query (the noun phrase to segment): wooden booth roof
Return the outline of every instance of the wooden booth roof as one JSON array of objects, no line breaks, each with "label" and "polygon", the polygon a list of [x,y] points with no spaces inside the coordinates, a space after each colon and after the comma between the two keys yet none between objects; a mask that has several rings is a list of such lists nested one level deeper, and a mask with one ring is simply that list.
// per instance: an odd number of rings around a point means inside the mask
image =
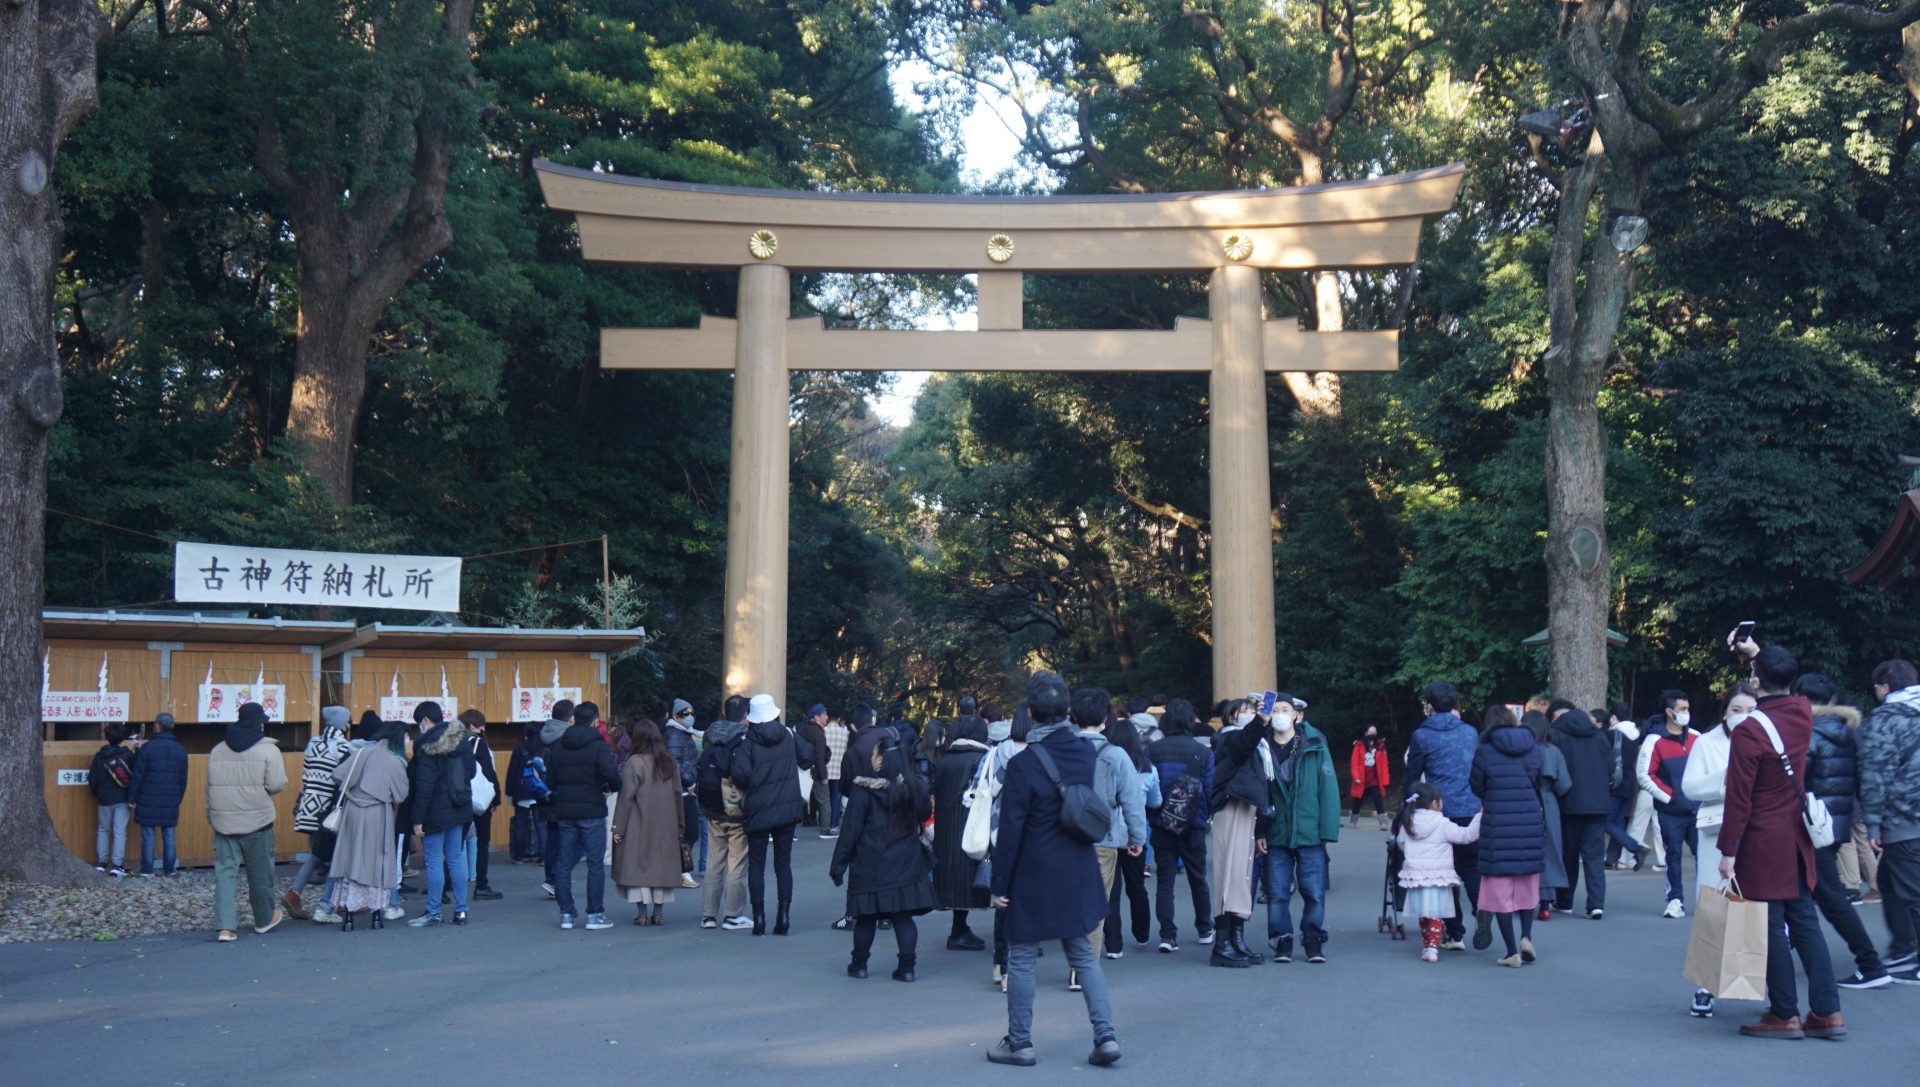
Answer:
[{"label": "wooden booth roof", "polygon": [[213,615],[94,611],[49,610],[43,611],[43,636],[45,640],[65,639],[293,645],[324,645],[353,633],[355,626],[350,622],[288,620],[277,617],[258,619]]},{"label": "wooden booth roof", "polygon": [[1906,491],[1900,496],[1888,527],[1871,553],[1858,564],[1846,571],[1846,577],[1852,585],[1888,588],[1911,587],[1915,579],[1916,567],[1920,567],[1920,489]]},{"label": "wooden booth roof", "polygon": [[374,623],[361,626],[349,636],[329,643],[325,650],[329,657],[351,650],[382,649],[439,651],[464,653],[474,651],[513,652],[616,652],[642,645],[647,641],[644,627],[625,630],[525,628],[516,627],[400,626]]}]

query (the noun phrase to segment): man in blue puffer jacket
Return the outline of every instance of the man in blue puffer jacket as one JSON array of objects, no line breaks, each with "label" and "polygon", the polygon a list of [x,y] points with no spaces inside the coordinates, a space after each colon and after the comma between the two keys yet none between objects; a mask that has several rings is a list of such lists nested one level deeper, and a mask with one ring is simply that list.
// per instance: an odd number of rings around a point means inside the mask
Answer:
[{"label": "man in blue puffer jacket", "polygon": [[[1468,785],[1478,741],[1477,733],[1457,715],[1458,691],[1450,681],[1434,681],[1423,690],[1422,706],[1427,718],[1412,736],[1406,760],[1405,788],[1409,789],[1423,779],[1440,789],[1443,800],[1443,814],[1458,825],[1467,826],[1481,809],[1481,802]],[[1455,870],[1463,882],[1468,903],[1479,901],[1478,843],[1453,846]],[[1442,949],[1464,950],[1465,923],[1457,913],[1447,920]],[[1474,942],[1482,950],[1491,943],[1490,918],[1480,915]]]},{"label": "man in blue puffer jacket", "polygon": [[181,802],[187,786],[188,758],[186,751],[173,732],[175,721],[171,714],[162,713],[156,716],[156,735],[144,744],[133,760],[132,779],[128,791],[129,807],[140,830],[141,862],[139,873],[143,876],[154,876],[155,834],[157,830],[162,840],[164,875],[171,877],[177,873],[175,834]]}]

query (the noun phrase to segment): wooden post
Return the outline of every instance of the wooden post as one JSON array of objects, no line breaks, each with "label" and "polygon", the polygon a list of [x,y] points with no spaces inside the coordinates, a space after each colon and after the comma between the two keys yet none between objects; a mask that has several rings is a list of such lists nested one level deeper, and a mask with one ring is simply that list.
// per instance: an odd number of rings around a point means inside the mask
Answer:
[{"label": "wooden post", "polygon": [[723,645],[724,695],[768,693],[785,709],[789,540],[789,376],[786,353],[786,332],[790,306],[789,272],[779,265],[757,264],[743,267],[740,274],[731,445],[730,486]]},{"label": "wooden post", "polygon": [[1270,469],[1259,270],[1239,264],[1214,270],[1209,289],[1212,347],[1209,406],[1211,537],[1214,691],[1219,699],[1271,688],[1277,681],[1270,494]]}]

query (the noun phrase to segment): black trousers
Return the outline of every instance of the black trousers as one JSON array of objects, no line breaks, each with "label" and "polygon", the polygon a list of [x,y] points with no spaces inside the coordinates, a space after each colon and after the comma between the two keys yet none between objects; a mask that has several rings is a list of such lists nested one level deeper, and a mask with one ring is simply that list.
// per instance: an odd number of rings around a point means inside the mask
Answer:
[{"label": "black trousers", "polygon": [[473,876],[476,888],[488,888],[489,857],[492,816],[492,808],[478,817],[473,822],[475,838],[475,862]]},{"label": "black trousers", "polygon": [[1178,930],[1174,909],[1175,884],[1183,869],[1191,893],[1196,934],[1202,936],[1211,933],[1214,919],[1209,882],[1208,855],[1209,836],[1206,829],[1191,829],[1181,834],[1175,834],[1155,826],[1150,832],[1156,871],[1156,907],[1160,937],[1176,941]]},{"label": "black trousers", "polygon": [[765,902],[765,864],[769,843],[771,843],[777,887],[777,902],[782,905],[790,904],[793,896],[792,850],[796,828],[790,825],[767,832],[748,833],[748,880],[750,901],[754,910],[763,911]]},{"label": "black trousers", "polygon": [[1118,853],[1116,878],[1109,897],[1109,909],[1104,925],[1104,947],[1109,952],[1123,951],[1124,946],[1120,908],[1123,893],[1129,905],[1132,935],[1136,943],[1148,943],[1152,920],[1151,904],[1146,885],[1146,855],[1132,856],[1123,849]]},{"label": "black trousers", "polygon": [[[1480,874],[1478,868],[1478,843],[1451,846],[1456,874],[1461,878],[1463,887],[1455,890],[1456,917],[1446,919],[1445,932],[1450,939],[1459,939],[1465,935],[1465,919],[1472,916],[1475,911],[1480,885]],[[1453,818],[1455,825],[1466,826],[1473,821],[1469,818]],[[1460,901],[1460,895],[1464,891],[1465,901]]]},{"label": "black trousers", "polygon": [[544,827],[538,820],[533,808],[515,806],[510,822],[510,857],[517,861],[541,860],[543,855]]},{"label": "black trousers", "polygon": [[1370,800],[1377,814],[1385,814],[1385,809],[1382,789],[1376,785],[1365,789],[1362,795],[1351,797],[1351,813],[1355,818],[1361,814],[1363,806]]},{"label": "black trousers", "polygon": [[1563,911],[1571,911],[1583,868],[1587,877],[1586,910],[1604,909],[1606,889],[1604,862],[1607,815],[1562,815],[1563,857],[1569,884],[1556,892],[1555,905]]},{"label": "black trousers", "polygon": [[[1811,894],[1820,913],[1846,944],[1862,974],[1871,976],[1884,970],[1881,959],[1856,908],[1852,906],[1839,877],[1836,844],[1816,851],[1817,884]],[[1669,851],[1669,865],[1673,863],[1674,854]]]}]

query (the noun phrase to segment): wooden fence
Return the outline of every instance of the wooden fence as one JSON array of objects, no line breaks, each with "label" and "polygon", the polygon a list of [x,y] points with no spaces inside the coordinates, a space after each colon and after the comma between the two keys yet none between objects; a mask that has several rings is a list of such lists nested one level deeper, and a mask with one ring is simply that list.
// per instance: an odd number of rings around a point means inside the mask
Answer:
[{"label": "wooden fence", "polygon": [[[82,860],[94,861],[98,809],[85,779],[98,743],[59,741],[43,744],[45,795],[55,828],[68,847]],[[205,812],[206,755],[190,754],[187,790],[182,800],[176,834],[176,850],[181,866],[199,867],[213,864],[212,832]],[[299,793],[304,760],[300,752],[283,753],[289,784],[276,798],[275,843],[278,860],[289,861],[306,847],[306,836],[293,830],[293,808]],[[496,850],[507,847],[511,809],[502,797],[502,805],[494,810],[490,841]],[[130,818],[127,833],[126,861],[129,871],[136,870],[139,857],[139,828],[136,820]],[[494,752],[495,768],[504,786],[509,753]],[[161,846],[155,841],[156,862]]]}]

